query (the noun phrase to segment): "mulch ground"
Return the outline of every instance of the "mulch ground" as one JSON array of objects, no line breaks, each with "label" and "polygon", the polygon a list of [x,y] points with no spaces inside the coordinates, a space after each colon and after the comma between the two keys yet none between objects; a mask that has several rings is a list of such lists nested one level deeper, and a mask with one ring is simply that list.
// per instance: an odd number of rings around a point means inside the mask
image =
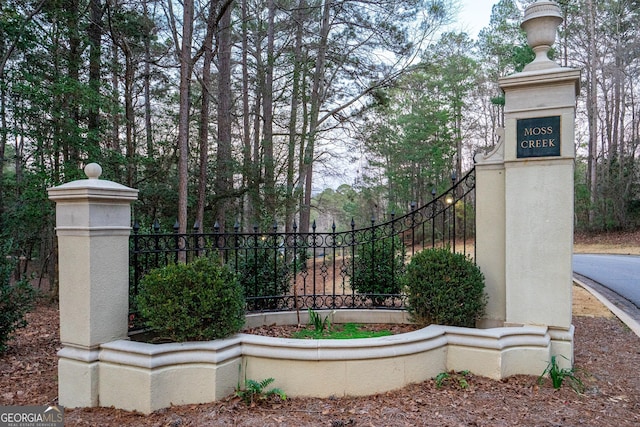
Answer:
[{"label": "mulch ground", "polygon": [[[614,426],[619,427],[640,425],[640,339],[616,318],[575,316],[575,367],[586,388],[584,394],[578,394],[566,385],[555,391],[548,379],[540,386],[535,376],[516,376],[497,381],[471,375],[466,378],[469,388],[461,389],[459,381],[451,381],[438,388],[434,379],[411,385],[399,390],[367,397],[344,397],[327,399],[307,398],[290,398],[283,402],[274,400],[251,408],[235,397],[208,404],[171,407],[146,415],[108,408],[65,409],[65,426],[333,426]],[[10,344],[10,350],[0,358],[0,405],[41,405],[57,403],[56,352],[59,348],[58,314],[56,305],[41,304],[28,316],[29,326],[20,330]]]}]

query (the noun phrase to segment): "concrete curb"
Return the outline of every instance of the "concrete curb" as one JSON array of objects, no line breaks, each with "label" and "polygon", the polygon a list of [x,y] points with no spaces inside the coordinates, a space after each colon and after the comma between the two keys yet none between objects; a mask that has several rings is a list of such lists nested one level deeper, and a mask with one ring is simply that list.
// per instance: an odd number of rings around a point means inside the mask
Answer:
[{"label": "concrete curb", "polygon": [[[627,325],[636,335],[640,337],[640,322],[625,311],[596,289],[596,287],[602,288],[603,286],[596,282],[583,276],[581,276],[574,274],[573,279],[574,283],[580,286],[590,293],[602,303],[621,321]],[[613,291],[607,292],[616,295]],[[619,295],[617,298],[623,299]]]}]

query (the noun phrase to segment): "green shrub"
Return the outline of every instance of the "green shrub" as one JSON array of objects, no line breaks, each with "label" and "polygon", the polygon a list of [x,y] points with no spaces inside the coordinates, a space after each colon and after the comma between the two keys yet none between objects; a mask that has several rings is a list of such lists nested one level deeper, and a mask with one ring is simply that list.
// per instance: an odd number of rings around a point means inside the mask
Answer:
[{"label": "green shrub", "polygon": [[217,260],[201,257],[188,264],[171,265],[153,270],[142,278],[140,291],[136,300],[138,309],[145,320],[146,325],[156,330],[159,335],[178,342],[210,340],[228,337],[241,329],[244,323],[244,298],[241,285],[234,274],[226,267],[221,265]]},{"label": "green shrub", "polygon": [[400,238],[396,236],[392,238],[384,238],[371,243],[364,243],[357,247],[353,263],[353,275],[351,279],[351,287],[360,294],[368,295],[376,305],[383,305],[387,294],[400,294],[402,286],[399,278],[404,270],[404,262],[405,248]]},{"label": "green shrub", "polygon": [[12,282],[11,277],[16,267],[16,263],[13,257],[10,256],[12,244],[9,240],[0,249],[0,354],[4,353],[8,348],[7,344],[12,335],[15,330],[26,326],[25,314],[31,310],[35,301],[36,293],[27,280],[23,279]]},{"label": "green shrub", "polygon": [[461,254],[451,252],[449,248],[423,250],[415,255],[407,266],[406,273],[403,280],[407,288],[408,300],[408,310],[415,323],[424,326],[433,323],[443,325],[473,327],[477,318],[484,314],[486,303],[486,296],[484,292],[484,277],[481,271],[472,261]]},{"label": "green shrub", "polygon": [[[240,252],[237,261],[239,279],[247,298],[250,309],[274,309],[278,308],[279,297],[288,294],[291,289],[294,268],[293,260],[287,260],[282,251],[273,247],[272,242],[257,240],[257,247]],[[296,271],[300,270],[306,258],[300,250],[296,260],[298,264]],[[231,259],[229,264],[233,266],[236,260]]]}]

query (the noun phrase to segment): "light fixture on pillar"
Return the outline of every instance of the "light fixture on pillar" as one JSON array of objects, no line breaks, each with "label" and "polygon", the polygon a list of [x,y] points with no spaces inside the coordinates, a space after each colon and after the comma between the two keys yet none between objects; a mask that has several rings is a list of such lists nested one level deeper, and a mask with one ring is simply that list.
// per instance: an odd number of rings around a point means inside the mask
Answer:
[{"label": "light fixture on pillar", "polygon": [[554,43],[558,26],[563,22],[562,12],[559,5],[553,1],[537,1],[526,8],[521,28],[526,32],[528,45],[533,49],[536,55],[535,59],[524,67],[524,71],[531,71],[552,68],[557,68],[560,66],[549,59],[547,54],[551,47]]},{"label": "light fixture on pillar", "polygon": [[453,204],[454,200],[454,196],[456,189],[454,188],[456,183],[457,177],[456,171],[454,170],[451,175],[452,188],[451,193],[447,194],[446,198],[445,196],[445,201],[447,205],[449,205]]}]

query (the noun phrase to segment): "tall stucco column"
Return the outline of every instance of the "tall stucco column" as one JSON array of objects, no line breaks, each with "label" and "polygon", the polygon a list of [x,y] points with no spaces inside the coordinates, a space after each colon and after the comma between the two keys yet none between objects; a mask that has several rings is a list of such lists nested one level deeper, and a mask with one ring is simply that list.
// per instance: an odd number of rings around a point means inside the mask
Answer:
[{"label": "tall stucco column", "polygon": [[[500,79],[499,84],[505,95],[505,122],[504,135],[494,152],[476,156],[477,180],[477,260],[486,277],[489,302],[485,324],[491,326],[502,323],[506,325],[547,325],[559,341],[571,341],[573,223],[574,201],[574,132],[576,97],[579,92],[580,70],[561,67],[547,57],[547,53],[554,42],[558,25],[562,22],[561,10],[554,1],[537,1],[526,9],[522,27],[527,33],[528,42],[537,57],[520,72]],[[570,342],[563,348],[557,343],[558,353],[572,357],[572,346]]]},{"label": "tall stucco column", "polygon": [[554,1],[537,1],[526,9],[522,27],[527,33],[528,43],[536,53],[536,60],[524,67],[524,71],[498,80],[505,95],[505,138],[504,151],[505,173],[505,246],[506,324],[544,325],[567,330],[571,327],[572,311],[572,264],[574,199],[575,119],[576,97],[579,92],[580,71],[561,67],[547,58],[547,52],[554,43],[557,28],[562,21],[561,9]]},{"label": "tall stucco column", "polygon": [[499,80],[505,95],[505,240],[506,322],[513,324],[539,324],[569,329],[572,316],[572,270],[574,191],[574,134],[575,104],[580,72],[575,70],[556,69],[545,72],[525,72]]},{"label": "tall stucco column", "polygon": [[131,202],[136,201],[138,191],[110,181],[98,179],[102,171],[98,164],[93,163],[86,166],[85,171],[88,178],[48,189],[49,198],[56,203],[56,231],[58,239],[59,271],[60,340],[63,346],[58,355],[59,404],[68,407],[90,407],[99,405],[98,386],[98,352],[100,344],[127,337],[128,325],[129,241],[131,217]]}]

